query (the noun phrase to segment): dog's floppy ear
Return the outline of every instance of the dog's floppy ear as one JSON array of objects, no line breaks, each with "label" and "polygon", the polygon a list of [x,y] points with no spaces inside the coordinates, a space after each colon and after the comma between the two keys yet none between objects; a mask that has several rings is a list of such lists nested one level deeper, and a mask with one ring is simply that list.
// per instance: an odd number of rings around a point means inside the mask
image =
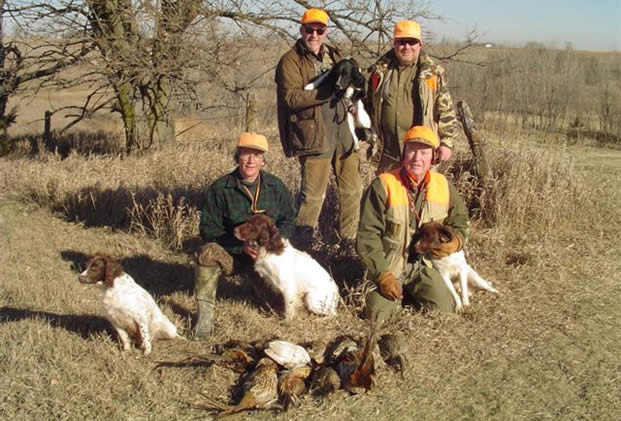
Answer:
[{"label": "dog's floppy ear", "polygon": [[264,227],[259,230],[258,235],[256,239],[256,241],[259,246],[263,246],[268,247],[268,246],[270,242],[270,235],[268,227]]},{"label": "dog's floppy ear", "polygon": [[119,262],[112,258],[108,256],[104,256],[103,259],[105,266],[105,274],[104,281],[106,285],[111,286],[113,285],[113,280],[117,277],[122,274],[123,270]]},{"label": "dog's floppy ear", "polygon": [[269,237],[270,239],[266,249],[271,252],[275,252],[278,253],[283,250],[284,246],[280,232],[278,228],[274,225],[268,225]]},{"label": "dog's floppy ear", "polygon": [[439,236],[440,242],[445,243],[452,241],[454,237],[454,233],[451,227],[443,225],[440,225],[438,228],[439,232]]},{"label": "dog's floppy ear", "polygon": [[279,254],[283,250],[285,246],[282,241],[282,237],[280,236],[280,232],[277,227],[273,224],[267,224],[261,233],[262,242],[268,252],[273,253]]}]

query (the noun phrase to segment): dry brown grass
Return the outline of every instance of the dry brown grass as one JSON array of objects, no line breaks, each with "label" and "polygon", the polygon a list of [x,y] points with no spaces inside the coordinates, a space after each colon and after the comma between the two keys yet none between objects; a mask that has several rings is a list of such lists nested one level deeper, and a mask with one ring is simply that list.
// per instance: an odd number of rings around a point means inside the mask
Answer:
[{"label": "dry brown grass", "polygon": [[[214,133],[209,140],[184,144],[140,156],[69,154],[66,159],[47,154],[0,159],[0,340],[4,345],[0,353],[0,418],[9,419],[192,419],[208,415],[193,405],[202,403],[201,392],[226,402],[238,377],[216,366],[175,364],[184,358],[205,352],[210,345],[232,339],[256,339],[276,336],[299,342],[346,333],[365,334],[367,326],[358,316],[367,285],[360,285],[362,269],[356,257],[338,251],[332,229],[337,205],[331,190],[315,256],[331,270],[345,298],[336,319],[318,320],[306,315],[289,324],[257,301],[243,278],[229,278],[219,286],[215,335],[207,341],[157,342],[149,359],[136,350],[122,354],[108,324],[99,313],[94,287],[77,284],[77,270],[85,255],[97,251],[118,255],[128,272],[153,295],[187,336],[194,308],[189,254],[196,245],[197,210],[204,190],[215,177],[232,167],[233,133]],[[615,419],[621,411],[618,351],[621,342],[620,269],[617,237],[621,228],[620,153],[581,148],[565,148],[557,139],[528,138],[518,133],[487,133],[494,183],[482,192],[467,172],[470,166],[463,148],[448,170],[467,199],[476,221],[467,249],[472,264],[502,291],[499,297],[478,293],[464,315],[421,314],[404,310],[384,330],[403,330],[408,332],[410,371],[404,382],[387,369],[380,369],[377,390],[356,398],[341,391],[323,399],[306,396],[301,407],[285,413],[260,412],[236,415],[230,419],[419,419],[424,420],[457,419],[537,420],[548,419]],[[274,142],[267,167],[293,187],[299,184],[297,163],[281,156],[274,127],[264,130]],[[366,183],[370,178],[369,168],[364,167]]]}]

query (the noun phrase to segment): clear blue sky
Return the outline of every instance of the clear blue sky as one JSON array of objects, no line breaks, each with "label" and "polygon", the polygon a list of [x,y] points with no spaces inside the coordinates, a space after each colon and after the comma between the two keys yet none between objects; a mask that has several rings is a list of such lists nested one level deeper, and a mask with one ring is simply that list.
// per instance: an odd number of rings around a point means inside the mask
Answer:
[{"label": "clear blue sky", "polygon": [[609,51],[621,51],[621,0],[528,0],[514,1],[492,0],[435,0],[429,3],[433,12],[446,18],[445,22],[422,21],[425,29],[430,29],[439,40],[443,37],[455,40],[462,40],[470,29],[476,28],[482,41],[501,42],[522,45],[529,41],[541,42],[550,47],[564,48],[567,42],[571,42],[574,49]]}]

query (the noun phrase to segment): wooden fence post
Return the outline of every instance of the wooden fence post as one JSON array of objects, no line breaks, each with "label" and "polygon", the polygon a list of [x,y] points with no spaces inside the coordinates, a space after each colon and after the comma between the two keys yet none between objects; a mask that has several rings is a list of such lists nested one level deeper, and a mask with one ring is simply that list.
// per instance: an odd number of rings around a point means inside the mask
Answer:
[{"label": "wooden fence post", "polygon": [[257,107],[255,95],[249,92],[248,91],[246,99],[246,132],[256,132],[257,128]]},{"label": "wooden fence post", "polygon": [[490,172],[485,153],[485,142],[477,132],[471,111],[468,105],[465,101],[462,100],[457,103],[457,114],[462,124],[464,132],[468,140],[473,156],[476,174],[483,186],[485,185],[490,175]]},{"label": "wooden fence post", "polygon": [[46,149],[51,152],[55,152],[55,146],[53,136],[51,129],[51,122],[52,112],[48,111],[45,111],[44,120],[44,131],[43,138]]}]

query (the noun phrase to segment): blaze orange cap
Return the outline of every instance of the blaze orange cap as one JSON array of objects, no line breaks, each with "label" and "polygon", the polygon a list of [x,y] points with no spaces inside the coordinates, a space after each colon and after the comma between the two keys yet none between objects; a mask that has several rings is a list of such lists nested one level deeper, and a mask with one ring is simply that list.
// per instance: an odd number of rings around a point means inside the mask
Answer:
[{"label": "blaze orange cap", "polygon": [[404,20],[396,23],[394,30],[394,39],[403,38],[412,38],[416,39],[421,40],[421,31],[420,26],[417,22],[408,20]]},{"label": "blaze orange cap", "polygon": [[405,133],[404,139],[404,147],[409,143],[417,142],[418,143],[422,143],[431,146],[434,150],[440,146],[440,141],[436,133],[431,129],[427,127],[423,126],[414,126]]},{"label": "blaze orange cap", "polygon": [[301,24],[315,23],[319,23],[327,26],[329,19],[328,14],[324,11],[320,9],[307,9],[303,15],[301,19]]},{"label": "blaze orange cap", "polygon": [[237,147],[240,148],[248,148],[258,150],[264,152],[268,152],[268,143],[267,138],[263,135],[254,133],[245,132],[241,134]]}]

